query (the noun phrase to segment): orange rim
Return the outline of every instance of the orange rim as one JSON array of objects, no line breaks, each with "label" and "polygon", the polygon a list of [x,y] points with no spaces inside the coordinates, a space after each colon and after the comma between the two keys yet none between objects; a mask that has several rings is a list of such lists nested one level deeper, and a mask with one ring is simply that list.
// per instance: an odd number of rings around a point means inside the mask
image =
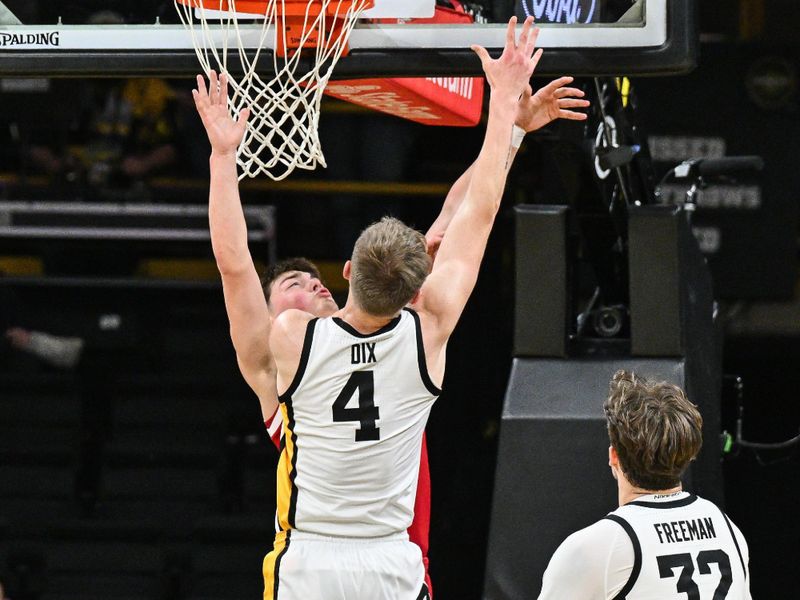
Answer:
[{"label": "orange rim", "polygon": [[[278,14],[302,17],[306,15],[313,16],[320,14],[322,6],[322,0],[283,0],[282,4],[280,0],[275,3]],[[234,3],[237,13],[264,14],[269,3],[265,0],[239,0]],[[182,4],[192,7],[202,6],[206,9],[229,11],[229,0],[177,0]],[[356,0],[331,0],[327,3],[326,14],[330,16],[344,15],[350,8]],[[375,0],[368,0],[366,8],[372,8]]]},{"label": "orange rim", "polygon": [[[282,34],[277,35],[277,46],[276,51],[279,56],[286,56],[288,50],[317,47],[320,37],[320,31],[311,31],[301,46],[301,42],[305,32],[303,28],[307,17],[315,18],[323,11],[323,0],[278,0],[275,4],[279,16],[283,24]],[[344,16],[357,0],[329,0],[325,6],[326,14],[332,18],[330,22],[326,23],[327,33],[333,33],[330,39],[338,38],[338,32],[344,25]],[[239,0],[232,3],[238,13],[265,14],[269,2],[265,0]],[[192,8],[201,6],[206,9],[228,11],[231,3],[227,0],[177,0],[182,4]],[[374,0],[365,0],[366,9],[374,7]],[[347,55],[348,51],[346,44],[343,53]]]}]

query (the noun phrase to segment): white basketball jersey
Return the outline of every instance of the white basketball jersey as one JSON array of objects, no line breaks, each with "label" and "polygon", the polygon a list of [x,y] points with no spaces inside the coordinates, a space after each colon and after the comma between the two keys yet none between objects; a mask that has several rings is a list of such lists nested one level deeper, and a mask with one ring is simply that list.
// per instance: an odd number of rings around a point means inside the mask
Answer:
[{"label": "white basketball jersey", "polygon": [[624,528],[631,540],[634,550],[634,566],[627,583],[615,598],[631,600],[742,600],[750,598],[747,566],[743,556],[744,540],[723,512],[711,502],[690,494],[681,493],[673,500],[655,497],[649,497],[628,503],[606,516]]},{"label": "white basketball jersey", "polygon": [[420,464],[421,438],[432,404],[440,392],[428,377],[418,314],[405,308],[399,316],[375,333],[364,336],[339,318],[319,318],[309,322],[297,374],[288,389],[280,397],[284,426],[284,435],[278,469],[278,526],[280,530],[295,529],[328,536],[377,537],[405,531],[411,524]]}]

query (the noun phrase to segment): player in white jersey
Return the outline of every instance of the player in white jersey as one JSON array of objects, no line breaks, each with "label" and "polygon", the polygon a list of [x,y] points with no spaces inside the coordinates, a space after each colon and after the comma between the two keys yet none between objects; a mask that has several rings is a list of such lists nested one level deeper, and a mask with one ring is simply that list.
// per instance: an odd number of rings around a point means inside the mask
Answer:
[{"label": "player in white jersey", "polygon": [[[210,200],[210,218],[215,256],[223,278],[226,305],[231,323],[231,332],[241,369],[247,381],[259,396],[265,417],[271,414],[267,405],[276,395],[274,366],[270,364],[271,356],[262,350],[265,335],[269,330],[269,320],[264,318],[264,297],[254,293],[252,260],[246,247],[246,234],[236,188],[234,153],[243,132],[243,120],[238,123],[233,122],[228,115],[225,105],[226,91],[225,78],[221,78],[219,88],[213,72],[210,92],[206,92],[202,78],[198,78],[198,88],[195,92],[195,100],[212,144],[212,176]],[[522,90],[522,99],[517,108],[517,125],[525,131],[536,129],[556,118],[584,119],[584,115],[567,109],[588,105],[580,97],[582,92],[565,86],[572,78],[560,78],[533,95],[528,85]],[[330,314],[332,301],[319,284],[311,294],[305,294],[307,286],[301,281],[290,281],[291,290],[281,289],[288,277],[279,283],[278,294],[273,287],[274,305],[281,304],[279,312],[287,308],[300,308],[317,316]],[[454,197],[480,194],[485,185],[473,183],[473,175],[485,173],[493,161],[497,165],[497,148],[493,147],[490,152],[485,152],[453,187]],[[449,196],[441,215],[429,232],[428,245],[434,248],[441,241],[444,230],[455,214],[463,213]],[[482,49],[478,49],[492,83],[493,75],[499,82],[499,89],[505,92],[507,81],[503,81],[503,70],[516,58],[509,49],[500,61],[491,61]],[[277,594],[279,577],[274,577],[275,559],[271,564],[269,556],[265,562],[267,583],[265,596],[270,597]],[[284,474],[291,485],[284,486],[282,491],[291,490],[278,496],[286,498],[291,508],[292,494],[299,490],[294,484],[297,472],[290,459],[283,465],[290,465]],[[359,588],[364,597],[405,597],[394,593],[376,593],[364,587],[364,581],[359,581]],[[503,179],[514,152],[506,153],[504,169],[491,174],[486,180],[491,184],[493,179]],[[292,510],[284,511],[286,517],[292,513],[296,519],[299,505],[303,514],[303,494],[297,494],[300,498]],[[436,292],[420,294],[419,306],[426,308],[421,302],[427,298],[429,304],[435,304]],[[360,409],[343,406],[339,414],[342,420]],[[320,592],[296,590],[295,597],[317,597]],[[461,270],[450,257],[450,267],[441,273],[449,271],[457,277]],[[288,450],[284,447],[284,455],[288,457],[293,446],[291,434],[286,436]],[[477,213],[455,220],[469,223],[481,215]],[[535,37],[527,24],[524,35],[529,38],[531,48]],[[478,249],[481,254],[486,241],[478,234]],[[280,597],[294,597],[284,584]],[[396,508],[402,508],[407,514],[405,494]],[[299,557],[303,550],[295,542],[294,558]],[[332,592],[328,581],[323,581],[328,598]],[[288,533],[279,540],[285,549],[289,537]],[[475,256],[466,256],[465,264],[469,266],[474,262]],[[417,357],[417,367],[421,375],[425,366]],[[442,314],[448,318],[448,312],[459,305],[457,301]],[[527,65],[518,61],[518,65],[532,68],[538,56]],[[459,228],[463,242],[465,227],[463,223]],[[509,43],[513,48],[514,36],[510,30]],[[495,201],[490,195],[488,205],[493,207]],[[369,359],[369,345],[363,349]],[[335,515],[328,514],[327,519],[337,520]],[[415,332],[417,347],[421,337]],[[354,597],[344,591],[342,597]],[[521,39],[521,47],[516,54],[525,49]],[[280,555],[282,561],[290,560],[284,555]],[[361,387],[354,385],[360,396]],[[352,561],[345,560],[344,564],[351,565]],[[470,207],[468,212],[474,212],[474,207]],[[498,112],[505,112],[507,105]]]},{"label": "player in white jersey", "polygon": [[604,406],[610,440],[609,463],[617,483],[620,507],[596,523],[569,536],[556,550],[544,574],[540,600],[749,600],[748,548],[742,533],[715,504],[682,490],[680,477],[700,450],[702,417],[679,387],[666,383],[656,383],[620,370],[612,379],[609,396]]},{"label": "player in white jersey", "polygon": [[[488,237],[501,199],[508,165],[518,100],[525,93],[541,52],[533,53],[537,33],[529,20],[523,28],[517,45],[514,19],[509,24],[506,48],[500,58],[494,61],[483,48],[476,48],[492,89],[485,143],[473,169],[467,193],[451,220],[431,273],[424,236],[391,219],[369,227],[360,237],[344,273],[351,285],[347,303],[337,314],[338,321],[291,309],[282,312],[267,329],[276,368],[263,364],[263,384],[269,386],[276,371],[285,426],[285,447],[279,463],[279,520],[282,530],[277,534],[273,551],[264,559],[265,598],[417,599],[424,591],[420,549],[409,542],[405,532],[410,522],[423,425],[443,375],[446,343],[473,288]],[[221,170],[220,177],[212,177],[210,197],[230,195],[229,187],[235,180],[235,163],[227,156],[215,156],[212,149],[212,171]],[[231,248],[242,260],[230,269],[248,270],[252,259],[239,248]],[[222,222],[234,220],[233,229],[244,227],[238,216],[216,215]],[[220,91],[211,88],[210,101],[219,106]],[[417,316],[401,309],[413,299]],[[305,459],[303,455],[324,461],[324,469]],[[242,125],[230,132],[229,139],[241,134]],[[211,203],[210,212],[223,210],[223,205]]]},{"label": "player in white jersey", "polygon": [[[276,316],[289,308],[301,309],[318,317],[329,316],[339,309],[321,282],[318,269],[306,259],[295,258],[283,261],[271,267],[261,280],[270,315]],[[587,107],[589,102],[581,99],[583,92],[566,86],[573,81],[571,77],[561,77],[540,88],[534,95],[529,88],[518,104],[516,125],[527,133],[539,129],[556,119],[584,120],[587,115],[569,109]],[[433,594],[428,568],[428,543],[430,523],[430,495],[431,491],[426,442],[423,436],[416,498],[412,523],[408,530],[409,539],[421,548],[426,572],[425,583],[432,598]],[[451,187],[439,216],[426,234],[429,254],[435,254],[453,215],[463,200],[470,183],[473,167],[470,167]],[[270,396],[268,390],[255,390],[260,397],[266,427],[274,444],[280,449],[284,434],[282,413],[278,408],[277,398]],[[242,366],[253,362],[252,349],[235,336],[233,340]],[[244,332],[258,331],[257,323],[265,318],[266,311],[262,309],[251,314]],[[226,284],[226,297],[232,296],[230,278],[222,277]],[[267,344],[256,347],[262,353],[270,351]],[[249,357],[240,352],[241,346],[252,351]],[[254,287],[255,278],[253,271],[249,278],[250,286]],[[221,231],[212,225],[212,233],[218,237]],[[516,150],[512,145],[512,160]]]},{"label": "player in white jersey", "polygon": [[[272,552],[265,559],[265,598],[294,599],[320,598],[349,600],[414,599],[425,596],[420,549],[408,541],[406,531],[412,516],[422,431],[444,373],[446,344],[475,285],[486,242],[502,197],[518,100],[525,90],[542,51],[533,52],[537,33],[529,19],[516,42],[514,19],[509,24],[506,47],[500,59],[494,61],[482,47],[477,49],[492,90],[485,142],[475,165],[467,194],[450,222],[431,270],[425,236],[388,217],[366,229],[358,239],[343,274],[351,284],[346,305],[331,318],[319,319],[303,311],[286,310],[273,321],[270,337],[286,430],[285,445],[278,467],[279,531]],[[411,302],[414,310],[403,310]]]}]

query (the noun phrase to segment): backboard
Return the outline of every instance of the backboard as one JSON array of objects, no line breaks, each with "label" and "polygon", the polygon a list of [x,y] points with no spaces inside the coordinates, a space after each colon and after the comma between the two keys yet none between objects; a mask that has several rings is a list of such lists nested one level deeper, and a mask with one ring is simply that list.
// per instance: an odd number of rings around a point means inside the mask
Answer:
[{"label": "backboard", "polygon": [[[505,26],[511,15],[533,15],[542,28],[538,44],[546,50],[536,74],[545,75],[654,75],[686,72],[695,66],[697,41],[694,0],[472,0],[459,2],[475,16],[475,23],[433,24],[418,16],[431,12],[437,0],[377,0],[374,14],[360,21],[350,37],[351,52],[336,65],[334,80],[364,77],[464,76],[481,75],[480,62],[468,47],[479,43],[495,54],[503,47]],[[76,3],[72,0],[51,0],[39,4],[24,0],[0,0],[0,26],[0,76],[187,76],[199,71],[190,34],[180,22],[172,0],[110,0],[106,2]],[[257,48],[262,27],[255,20],[241,25],[242,40],[248,48]],[[219,46],[235,47],[234,40],[225,40],[220,30]],[[268,72],[273,61],[263,58],[264,70]],[[438,0],[438,4],[445,7],[456,0]],[[272,36],[267,36],[267,48],[272,45]]]}]

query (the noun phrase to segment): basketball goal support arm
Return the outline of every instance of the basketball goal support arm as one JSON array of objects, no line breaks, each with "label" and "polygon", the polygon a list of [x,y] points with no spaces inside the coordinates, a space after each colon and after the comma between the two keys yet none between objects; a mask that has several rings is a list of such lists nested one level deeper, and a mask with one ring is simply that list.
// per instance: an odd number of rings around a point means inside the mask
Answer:
[{"label": "basketball goal support arm", "polygon": [[22,25],[22,23],[16,15],[2,2],[0,2],[0,25],[6,26],[11,25]]}]

